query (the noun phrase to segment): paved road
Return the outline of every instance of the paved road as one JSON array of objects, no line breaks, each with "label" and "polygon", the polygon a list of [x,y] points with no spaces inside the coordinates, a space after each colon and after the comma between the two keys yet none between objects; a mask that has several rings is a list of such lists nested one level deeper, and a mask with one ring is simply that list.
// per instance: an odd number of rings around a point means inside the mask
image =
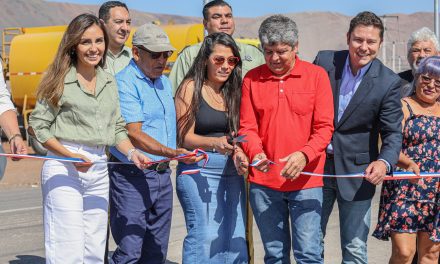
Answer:
[{"label": "paved road", "polygon": [[[40,264],[45,263],[44,252],[42,219],[41,198],[41,191],[39,187],[10,187],[2,185],[0,189],[0,264],[6,263],[17,264]],[[186,232],[184,222],[183,214],[178,201],[175,196],[174,205],[174,213],[172,225],[172,231],[169,246],[168,263],[181,263],[181,254],[182,242]],[[326,238],[325,263],[332,264],[341,262],[339,250],[340,245],[339,240],[338,212],[336,207],[328,225],[328,234]],[[376,264],[387,263],[390,253],[390,242],[379,241],[371,236],[369,242],[369,263]],[[263,263],[263,259],[264,253],[259,236],[258,231],[254,225],[254,237],[255,243],[256,263]],[[378,196],[374,201],[372,216],[372,227],[376,222]],[[26,166],[26,162],[20,161],[20,167]],[[113,240],[110,249],[114,250],[115,246]]]}]

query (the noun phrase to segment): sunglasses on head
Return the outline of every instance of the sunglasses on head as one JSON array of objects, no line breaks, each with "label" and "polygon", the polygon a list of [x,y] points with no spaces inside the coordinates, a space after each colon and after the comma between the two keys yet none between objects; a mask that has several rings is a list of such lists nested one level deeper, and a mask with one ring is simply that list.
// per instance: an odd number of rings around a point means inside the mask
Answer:
[{"label": "sunglasses on head", "polygon": [[212,60],[214,64],[219,66],[224,64],[225,61],[227,61],[227,64],[232,67],[236,66],[240,60],[240,58],[232,56],[226,58],[222,56],[214,56],[212,59]]},{"label": "sunglasses on head", "polygon": [[142,46],[137,46],[137,48],[146,52],[149,53],[150,57],[153,59],[157,59],[161,57],[162,56],[166,59],[168,59],[173,53],[173,51],[155,52],[151,51],[147,49]]}]

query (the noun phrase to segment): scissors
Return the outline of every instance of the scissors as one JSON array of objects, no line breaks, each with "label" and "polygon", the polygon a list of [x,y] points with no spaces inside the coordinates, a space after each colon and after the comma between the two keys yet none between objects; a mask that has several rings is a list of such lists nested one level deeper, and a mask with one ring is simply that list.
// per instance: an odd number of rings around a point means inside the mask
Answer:
[{"label": "scissors", "polygon": [[227,139],[228,143],[232,145],[238,143],[247,142],[247,140],[245,139],[247,135],[243,134],[244,135],[235,136],[235,138],[232,134],[228,134]]}]

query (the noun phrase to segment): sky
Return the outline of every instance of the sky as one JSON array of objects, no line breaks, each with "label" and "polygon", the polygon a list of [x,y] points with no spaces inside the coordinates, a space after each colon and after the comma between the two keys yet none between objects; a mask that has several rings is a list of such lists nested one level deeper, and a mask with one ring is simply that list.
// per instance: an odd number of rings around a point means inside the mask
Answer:
[{"label": "sky", "polygon": [[[433,12],[434,8],[434,0],[335,0],[229,0],[228,3],[233,7],[234,16],[241,17],[255,17],[269,14],[319,11],[336,12],[351,16],[355,15],[359,12],[368,10],[380,15],[395,13],[403,13],[408,14],[416,12]],[[201,11],[204,0],[129,0],[120,0],[126,3],[129,8],[152,13],[173,14],[188,16],[201,17]],[[106,1],[92,0],[51,0],[58,2],[66,2],[84,4],[94,4],[99,5]]]}]

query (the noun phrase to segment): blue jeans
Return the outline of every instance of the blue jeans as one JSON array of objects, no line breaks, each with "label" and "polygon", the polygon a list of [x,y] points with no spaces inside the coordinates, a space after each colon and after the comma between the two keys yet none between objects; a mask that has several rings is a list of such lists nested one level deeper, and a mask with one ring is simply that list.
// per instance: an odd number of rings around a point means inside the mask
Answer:
[{"label": "blue jeans", "polygon": [[[323,263],[322,252],[320,222],[321,220],[322,188],[314,188],[296,191],[286,192],[277,191],[257,184],[251,183],[250,190],[250,201],[256,222],[260,232],[265,252],[264,262],[267,264],[281,264],[290,263],[290,249],[292,244],[293,253],[297,264],[314,263]],[[289,215],[290,217],[291,226],[289,229]]]},{"label": "blue jeans", "polygon": [[119,165],[109,164],[110,186],[110,223],[112,234],[117,245],[117,247],[112,257],[111,263],[125,263],[160,264],[165,263],[167,254],[171,224],[173,197],[173,189],[170,178],[171,170],[169,169],[163,172],[158,172],[154,170],[141,170],[133,165]]},{"label": "blue jeans", "polygon": [[323,197],[324,196],[322,214],[321,225],[323,237],[325,236],[327,224],[335,202],[337,200],[339,209],[340,229],[340,235],[342,255],[342,264],[368,264],[367,251],[367,242],[371,219],[371,199],[360,201],[347,201],[341,198],[338,192],[337,184],[335,178],[324,178]]},{"label": "blue jeans", "polygon": [[[183,245],[183,264],[208,264],[248,263],[247,243],[245,237],[245,195],[244,178],[238,175],[232,161],[229,157],[216,153],[210,153],[208,162],[205,168],[200,168],[204,161],[197,164],[188,164],[179,163],[177,170],[176,191],[184,212],[187,232]],[[188,175],[181,174],[182,170],[201,169],[201,173]]]}]

